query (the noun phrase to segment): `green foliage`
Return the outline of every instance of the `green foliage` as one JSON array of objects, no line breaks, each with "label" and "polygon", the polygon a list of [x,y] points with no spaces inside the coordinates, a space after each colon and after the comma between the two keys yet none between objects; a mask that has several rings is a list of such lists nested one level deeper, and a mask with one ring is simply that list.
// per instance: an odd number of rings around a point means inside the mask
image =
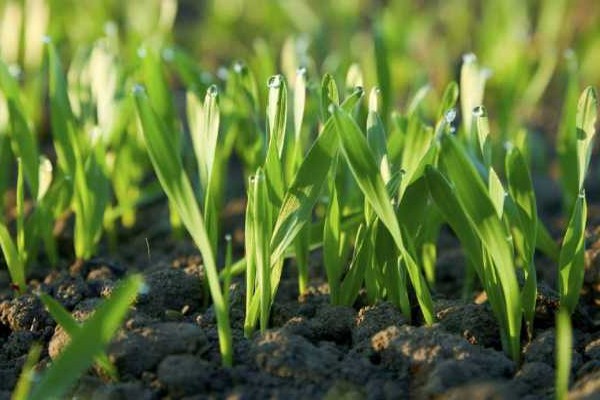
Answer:
[{"label": "green foliage", "polygon": [[142,130],[152,164],[163,189],[181,217],[184,225],[202,254],[207,276],[210,292],[214,303],[219,329],[220,347],[224,365],[232,365],[232,348],[228,306],[225,302],[219,279],[215,258],[209,236],[207,232],[202,214],[196,202],[195,195],[188,177],[184,170],[176,145],[166,126],[153,109],[145,90],[141,87],[136,87],[133,94]]},{"label": "green foliage", "polygon": [[580,97],[577,107],[576,120],[576,146],[568,150],[573,153],[570,157],[577,160],[577,176],[576,185],[578,194],[572,207],[571,214],[563,240],[559,258],[558,287],[562,306],[572,314],[577,306],[579,295],[583,282],[585,255],[585,229],[587,218],[587,205],[584,184],[591,155],[591,146],[595,131],[598,107],[596,91],[590,87],[585,90]]},{"label": "green foliage", "polygon": [[[51,365],[32,386],[28,399],[59,398],[65,394],[83,372],[92,365],[95,357],[99,357],[119,328],[129,309],[143,285],[143,281],[140,275],[132,275],[124,280],[113,292],[109,298],[99,305],[92,316],[76,329],[72,324],[68,324],[73,332],[69,343]],[[25,369],[25,374],[30,374],[30,369]]]},{"label": "green foliage", "polygon": [[[515,360],[519,359],[523,320],[531,339],[537,293],[536,248],[558,263],[558,288],[562,310],[557,321],[557,396],[566,396],[568,376],[566,345],[568,316],[576,310],[583,281],[587,203],[585,188],[597,123],[597,92],[589,86],[578,99],[580,81],[600,83],[597,66],[600,46],[595,27],[572,11],[568,1],[544,1],[528,6],[517,1],[489,0],[474,12],[456,0],[415,6],[405,2],[286,2],[276,5],[259,2],[245,8],[230,0],[207,5],[185,4],[180,10],[198,11],[203,23],[174,25],[178,7],[175,0],[88,3],[8,0],[0,6],[0,244],[11,279],[20,293],[27,290],[27,270],[43,263],[58,264],[60,258],[54,230],[57,219],[73,230],[74,255],[81,261],[95,256],[104,234],[115,249],[119,226],[135,227],[137,207],[166,193],[175,234],[185,227],[202,254],[207,286],[216,312],[223,365],[233,364],[228,290],[233,276],[246,272],[245,335],[249,337],[257,326],[265,332],[284,268],[296,267],[300,294],[310,286],[309,262],[321,255],[332,304],[353,305],[363,290],[369,304],[388,299],[410,318],[415,297],[426,324],[435,322],[432,294],[436,287],[437,240],[444,223],[454,231],[467,258],[463,297],[470,301],[476,277],[481,283],[500,328],[503,348]],[[33,347],[14,397],[61,396],[94,361],[109,373],[113,370],[102,351],[123,317],[137,282],[127,281],[130,287],[84,323],[77,323],[54,299],[40,295],[52,315],[71,337],[71,345],[33,388],[30,377],[39,352]],[[557,122],[552,112],[536,103],[564,92],[556,145],[566,224],[562,238],[552,237],[538,216],[533,179],[548,170],[538,133],[548,133]],[[240,168],[241,186],[246,182],[245,256],[233,262],[234,247],[230,235],[222,247],[221,219],[228,211],[224,205],[239,191],[228,168]],[[458,84],[452,80],[466,42],[473,52],[463,57]],[[128,97],[127,89],[138,80],[145,84]],[[589,21],[598,20],[598,10],[589,8]],[[562,62],[559,57],[565,45],[573,45]],[[38,38],[49,31],[55,41]],[[150,164],[159,180],[152,183]]]},{"label": "green foliage", "polygon": [[573,336],[569,311],[561,307],[556,316],[556,331],[555,354],[556,375],[555,378],[555,398],[558,400],[563,400],[567,399],[568,395],[573,347]]},{"label": "green foliage", "polygon": [[420,269],[406,244],[406,238],[402,233],[398,220],[375,159],[368,147],[367,141],[351,116],[340,108],[333,106],[333,113],[336,129],[344,157],[349,166],[352,173],[370,205],[378,217],[389,231],[401,255],[410,277],[426,323],[434,323],[433,306],[429,289]]},{"label": "green foliage", "polygon": [[[513,359],[518,360],[520,353],[520,333],[522,314],[520,293],[516,277],[512,246],[500,213],[498,205],[486,188],[477,170],[466,152],[453,136],[443,135],[440,160],[451,184],[434,173],[431,169],[428,177],[432,193],[440,193],[435,197],[436,203],[450,223],[455,231],[465,231],[458,235],[466,239],[463,243],[468,254],[478,256],[472,260],[479,270],[479,274],[501,329],[504,349]],[[469,224],[462,226],[452,222],[458,215]],[[448,198],[457,198],[453,203],[448,204]]]}]

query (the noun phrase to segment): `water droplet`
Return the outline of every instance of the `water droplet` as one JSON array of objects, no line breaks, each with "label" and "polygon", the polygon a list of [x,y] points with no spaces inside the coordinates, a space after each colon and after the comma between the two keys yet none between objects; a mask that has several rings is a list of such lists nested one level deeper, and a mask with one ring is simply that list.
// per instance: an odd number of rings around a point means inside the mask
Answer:
[{"label": "water droplet", "polygon": [[117,24],[113,21],[109,21],[105,23],[104,27],[104,31],[106,36],[116,36],[118,29]]},{"label": "water droplet", "polygon": [[162,55],[163,59],[168,62],[172,62],[174,60],[175,56],[175,52],[173,48],[169,47],[168,47],[163,50]]},{"label": "water droplet", "polygon": [[456,127],[452,126],[449,128],[449,132],[453,134],[456,132]]},{"label": "water droplet", "polygon": [[150,286],[148,285],[149,284],[143,283],[140,288],[139,293],[141,295],[146,295],[150,293]]},{"label": "water droplet", "polygon": [[52,40],[50,36],[48,35],[43,35],[41,40],[44,44],[48,44],[52,43]]},{"label": "water droplet", "polygon": [[328,108],[328,112],[331,114],[333,114],[335,110],[335,106],[332,102],[331,104],[329,104]]},{"label": "water droplet", "polygon": [[219,92],[219,90],[217,86],[213,84],[209,86],[207,90],[207,95],[212,96],[210,97],[215,98],[218,96]]},{"label": "water droplet", "polygon": [[353,94],[357,94],[361,96],[362,96],[364,92],[364,88],[361,86],[355,86],[354,89]]},{"label": "water droplet", "polygon": [[9,74],[14,78],[18,80],[21,76],[22,75],[22,71],[21,67],[17,64],[10,64],[8,68]]},{"label": "water droplet", "polygon": [[446,123],[450,124],[454,122],[456,118],[457,114],[457,112],[455,108],[450,108],[445,112],[444,117]]},{"label": "water droplet", "polygon": [[232,240],[232,235],[230,234],[226,234],[224,237],[225,241],[227,242],[231,242]]},{"label": "water droplet", "polygon": [[246,67],[244,62],[240,61],[236,61],[233,66],[233,70],[237,73],[239,74],[243,72],[245,68]]},{"label": "water droplet", "polygon": [[217,71],[217,77],[222,80],[227,80],[229,73],[229,71],[224,67],[220,67]]},{"label": "water droplet", "polygon": [[135,84],[132,89],[132,93],[135,94],[141,94],[145,93],[145,87],[141,84]]},{"label": "water droplet", "polygon": [[272,89],[276,89],[280,87],[283,81],[282,76],[280,75],[273,75],[275,76],[271,76],[268,81],[267,86]]},{"label": "water droplet", "polygon": [[472,113],[474,117],[480,118],[487,117],[487,112],[485,107],[481,105],[479,106],[474,107]]},{"label": "water droplet", "polygon": [[137,50],[137,56],[142,59],[146,57],[147,53],[147,49],[143,46],[140,46]]},{"label": "water droplet", "polygon": [[300,67],[296,69],[296,74],[300,76],[306,76],[307,74],[307,68],[305,67]]},{"label": "water droplet", "polygon": [[468,54],[464,54],[462,58],[463,59],[463,63],[467,64],[468,63],[475,63],[477,60],[477,56],[473,53],[466,53]]}]

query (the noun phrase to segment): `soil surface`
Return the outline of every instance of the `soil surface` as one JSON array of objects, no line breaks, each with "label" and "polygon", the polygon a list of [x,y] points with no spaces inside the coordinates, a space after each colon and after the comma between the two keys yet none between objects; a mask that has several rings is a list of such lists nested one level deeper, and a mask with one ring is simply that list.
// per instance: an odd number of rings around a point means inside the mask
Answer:
[{"label": "soil surface", "polygon": [[[103,257],[53,270],[40,265],[33,269],[29,292],[17,297],[8,289],[0,290],[0,399],[9,399],[30,346],[37,341],[44,345],[40,369],[57,356],[68,342],[68,336],[52,319],[34,293],[40,291],[51,294],[79,320],[85,320],[128,271],[143,271],[148,290],[140,296],[106,352],[118,371],[119,381],[112,381],[93,367],[71,392],[72,397],[97,399],[222,398],[261,399],[266,398],[301,399],[549,399],[554,397],[554,318],[559,298],[553,289],[555,269],[542,256],[538,258],[540,281],[534,336],[530,342],[523,332],[523,351],[521,363],[516,365],[501,350],[498,327],[483,294],[475,292],[470,302],[461,301],[464,260],[454,237],[444,230],[440,243],[435,300],[438,323],[428,327],[417,321],[408,321],[394,306],[385,302],[368,306],[361,297],[353,307],[331,306],[318,254],[313,257],[311,285],[307,293],[299,296],[293,265],[287,266],[272,312],[270,329],[246,339],[242,334],[245,290],[242,278],[233,279],[230,291],[234,346],[234,368],[221,368],[214,311],[203,293],[201,256],[188,240],[173,240],[163,222],[168,220],[163,205],[143,211],[140,219],[146,226],[121,233],[117,253],[102,251]],[[574,319],[574,345],[570,399],[600,399],[600,221],[592,210],[589,231],[584,293]],[[226,227],[241,244],[235,217],[225,220]],[[0,287],[9,288],[9,279],[4,266],[0,270]]]}]

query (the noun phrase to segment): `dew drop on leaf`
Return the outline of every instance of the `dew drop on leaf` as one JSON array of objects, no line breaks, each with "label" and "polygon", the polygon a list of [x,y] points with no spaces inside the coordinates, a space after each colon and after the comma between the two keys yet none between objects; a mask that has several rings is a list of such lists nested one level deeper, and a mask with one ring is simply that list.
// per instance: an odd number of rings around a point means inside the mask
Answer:
[{"label": "dew drop on leaf", "polygon": [[474,117],[481,118],[485,117],[487,116],[487,112],[485,108],[486,107],[479,105],[481,106],[478,106],[474,107],[472,112]]},{"label": "dew drop on leaf", "polygon": [[282,83],[282,79],[281,75],[275,75],[271,77],[270,77],[268,81],[267,86],[272,89],[276,89],[280,87]]},{"label": "dew drop on leaf", "polygon": [[455,108],[451,108],[445,112],[444,117],[446,123],[450,124],[454,122],[456,118],[457,114],[457,112]]}]

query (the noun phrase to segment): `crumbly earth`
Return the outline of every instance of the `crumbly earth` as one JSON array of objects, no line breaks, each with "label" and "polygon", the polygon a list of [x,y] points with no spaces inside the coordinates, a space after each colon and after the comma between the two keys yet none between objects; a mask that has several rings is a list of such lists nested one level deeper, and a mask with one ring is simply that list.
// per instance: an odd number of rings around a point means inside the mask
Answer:
[{"label": "crumbly earth", "polygon": [[[148,289],[138,300],[106,352],[118,371],[119,381],[112,381],[93,367],[71,392],[72,397],[98,399],[201,399],[205,398],[358,399],[549,399],[554,397],[554,316],[558,303],[550,283],[540,282],[534,336],[530,342],[523,331],[523,351],[521,363],[513,363],[501,350],[498,327],[490,308],[482,296],[473,296],[473,301],[461,301],[462,257],[454,238],[445,232],[438,267],[438,284],[435,303],[438,322],[432,326],[424,326],[417,320],[410,322],[393,305],[383,302],[370,306],[361,297],[353,307],[330,306],[327,285],[323,283],[318,263],[312,266],[312,282],[307,294],[298,295],[293,264],[286,269],[272,312],[270,329],[247,338],[242,334],[245,290],[242,278],[235,279],[230,288],[235,366],[223,369],[220,363],[214,310],[204,296],[201,257],[189,242],[167,239],[162,229],[153,232],[153,236],[143,233],[122,244],[115,255],[55,270],[38,270],[27,294],[16,297],[7,290],[0,292],[0,399],[9,399],[30,346],[37,341],[44,344],[40,369],[57,357],[69,340],[68,335],[53,321],[33,292],[42,291],[51,294],[80,321],[84,321],[127,271],[143,271]],[[591,227],[589,237],[584,294],[574,320],[575,345],[573,350],[571,399],[600,399],[600,337],[598,303],[600,288],[600,227]],[[9,280],[4,268],[0,268],[0,286],[8,287]],[[146,237],[150,237],[151,254],[146,247]]]}]

